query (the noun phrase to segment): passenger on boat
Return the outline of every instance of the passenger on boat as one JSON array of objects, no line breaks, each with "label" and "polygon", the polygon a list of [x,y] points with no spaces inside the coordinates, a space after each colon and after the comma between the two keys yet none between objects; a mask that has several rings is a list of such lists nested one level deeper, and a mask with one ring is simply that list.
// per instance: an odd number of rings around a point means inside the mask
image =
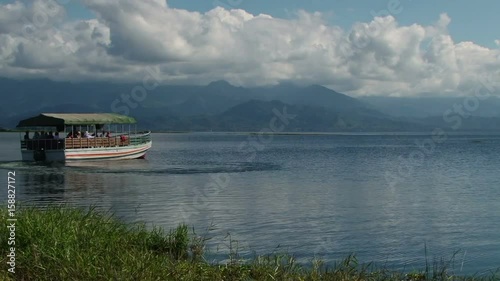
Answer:
[{"label": "passenger on boat", "polygon": [[107,138],[111,138],[111,135],[109,131],[105,133],[107,134],[105,135]]},{"label": "passenger on boat", "polygon": [[76,138],[81,138],[82,136],[81,131],[77,131]]},{"label": "passenger on boat", "polygon": [[47,139],[47,135],[45,131],[41,131],[40,138],[41,139]]},{"label": "passenger on boat", "polygon": [[59,132],[55,132],[54,139],[60,139],[59,134]]},{"label": "passenger on boat", "polygon": [[41,137],[40,133],[38,131],[34,133],[33,139],[40,139]]},{"label": "passenger on boat", "polygon": [[25,136],[24,134],[24,139],[26,142],[25,141],[26,145],[26,146],[28,150],[32,150],[33,148],[33,142],[29,141],[30,140],[29,135],[29,131],[26,131]]},{"label": "passenger on boat", "polygon": [[73,138],[73,132],[69,132],[66,137],[67,138]]},{"label": "passenger on boat", "polygon": [[54,139],[54,135],[53,135],[52,131],[50,131],[47,136],[47,139]]},{"label": "passenger on boat", "polygon": [[84,136],[84,138],[95,138],[95,136],[90,135],[88,131],[85,131]]}]

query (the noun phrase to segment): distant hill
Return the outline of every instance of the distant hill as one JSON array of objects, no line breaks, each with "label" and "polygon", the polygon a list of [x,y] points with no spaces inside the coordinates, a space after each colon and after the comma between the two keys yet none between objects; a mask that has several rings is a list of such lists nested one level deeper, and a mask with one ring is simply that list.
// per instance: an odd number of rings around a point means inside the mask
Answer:
[{"label": "distant hill", "polygon": [[366,104],[356,99],[334,91],[322,86],[317,85],[313,85],[305,87],[299,87],[291,85],[285,85],[283,86],[279,85],[279,86],[268,88],[268,99],[279,100],[289,104],[299,105],[316,106],[322,107],[340,112],[350,111],[354,109],[367,109]]},{"label": "distant hill", "polygon": [[285,128],[286,131],[301,132],[340,131],[396,130],[409,129],[413,130],[418,129],[423,129],[423,126],[406,122],[396,121],[389,118],[379,118],[356,110],[350,111],[345,110],[335,111],[325,107],[304,105],[289,105],[277,100],[271,101],[267,101],[251,100],[251,101],[238,105],[221,114],[214,117],[215,121],[219,122],[218,130],[224,128],[229,124],[237,124],[239,125],[231,130],[237,130],[242,127],[247,131],[258,131],[268,128],[270,120],[275,116],[272,110],[277,110],[281,113],[286,106],[286,112],[295,116]]},{"label": "distant hill", "polygon": [[[415,122],[419,123],[426,126],[434,126],[434,128],[441,128],[447,131],[490,131],[500,132],[500,117],[489,117],[471,116],[467,118],[459,118],[453,119],[453,121],[448,123],[444,121],[443,116],[436,116],[434,117],[429,117],[415,120]],[[454,126],[457,126],[455,130]]]},{"label": "distant hill", "polygon": [[[453,109],[454,104],[463,105],[465,101],[465,97],[422,97],[418,98],[402,97],[361,97],[360,100],[372,106],[377,110],[396,117],[423,118],[438,116],[442,116],[448,109]],[[500,117],[500,98],[493,96],[486,100],[480,101],[477,109],[472,113],[476,116],[483,117]]]},{"label": "distant hill", "polygon": [[[390,98],[369,98],[357,99],[318,85],[302,86],[286,83],[274,86],[249,88],[236,87],[224,81],[216,81],[204,86],[189,86],[175,85],[159,86],[148,92],[144,100],[127,107],[130,115],[138,119],[141,129],[185,131],[259,131],[267,126],[274,116],[273,109],[282,110],[285,106],[288,112],[298,116],[284,129],[288,131],[320,132],[339,131],[430,131],[438,124],[449,126],[442,119],[441,115],[432,116],[444,106],[427,106],[430,102],[419,100],[401,100]],[[133,88],[141,84],[130,84],[96,83],[92,82],[82,83],[56,82],[44,79],[19,81],[10,79],[0,78],[0,126],[6,128],[14,128],[19,120],[36,115],[42,112],[113,112],[118,101],[123,107],[122,95],[130,95]],[[479,116],[467,122],[461,129],[477,129],[496,130],[500,129],[499,115],[486,117]],[[490,110],[485,103],[485,111],[492,113],[499,108],[492,105]]]}]

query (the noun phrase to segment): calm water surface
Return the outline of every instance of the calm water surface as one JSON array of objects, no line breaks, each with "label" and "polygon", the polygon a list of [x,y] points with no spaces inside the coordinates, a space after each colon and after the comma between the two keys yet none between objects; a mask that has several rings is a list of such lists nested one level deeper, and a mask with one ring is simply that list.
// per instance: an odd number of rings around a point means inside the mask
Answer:
[{"label": "calm water surface", "polygon": [[[238,242],[239,251],[243,258],[275,251],[292,253],[305,263],[317,256],[331,262],[355,252],[362,262],[371,262],[397,269],[423,269],[427,255],[429,261],[442,258],[449,261],[455,253],[453,267],[456,273],[485,273],[500,266],[500,135],[472,134],[453,135],[433,149],[428,144],[426,154],[420,153],[417,143],[429,140],[430,136],[409,134],[323,135],[300,135],[267,137],[262,145],[255,136],[241,134],[154,134],[154,146],[145,160],[98,162],[45,166],[21,163],[17,134],[2,133],[0,137],[0,180],[6,184],[7,171],[16,170],[18,200],[40,205],[67,203],[82,206],[94,205],[112,212],[127,221],[153,223],[169,229],[182,222],[195,226],[200,234],[212,224],[211,257],[223,259],[228,250],[229,238]],[[259,150],[254,154],[248,144],[249,139]]]}]

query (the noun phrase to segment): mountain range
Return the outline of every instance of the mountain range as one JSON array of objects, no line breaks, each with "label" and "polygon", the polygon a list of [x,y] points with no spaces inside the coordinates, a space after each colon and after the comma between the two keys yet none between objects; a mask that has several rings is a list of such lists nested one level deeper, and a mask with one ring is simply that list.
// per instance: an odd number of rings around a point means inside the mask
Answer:
[{"label": "mountain range", "polygon": [[[161,85],[148,90],[139,84],[118,84],[102,82],[84,82],[80,83],[58,82],[44,79],[36,80],[17,80],[0,78],[0,127],[14,128],[19,120],[37,115],[43,112],[59,113],[114,112],[135,117],[139,122],[139,127],[146,129],[172,131],[259,131],[267,127],[277,111],[281,112],[285,110],[296,117],[286,127],[283,131],[296,132],[383,131],[428,131],[438,127],[448,130],[500,130],[500,99],[493,97],[466,116],[461,116],[453,111],[454,105],[463,103],[464,98],[405,98],[371,97],[354,98],[318,85],[302,86],[291,83],[284,83],[274,86],[247,88],[234,86],[224,81],[216,81],[204,86],[180,85]],[[458,118],[460,118],[460,126],[456,128]],[[442,117],[449,110],[447,118]]]}]

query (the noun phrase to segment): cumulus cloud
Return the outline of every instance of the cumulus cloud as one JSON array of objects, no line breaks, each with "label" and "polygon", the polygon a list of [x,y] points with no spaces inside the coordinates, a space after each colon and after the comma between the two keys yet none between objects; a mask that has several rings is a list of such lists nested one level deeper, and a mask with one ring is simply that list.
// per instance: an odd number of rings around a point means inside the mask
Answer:
[{"label": "cumulus cloud", "polygon": [[444,13],[430,26],[417,25],[401,26],[393,16],[376,17],[369,22],[360,22],[347,29],[328,24],[322,14],[299,11],[295,17],[286,19],[274,18],[265,14],[254,15],[242,10],[217,7],[205,13],[193,12],[171,8],[162,0],[135,1],[131,0],[83,0],[84,4],[95,13],[96,19],[71,21],[65,18],[65,7],[54,0],[35,0],[31,6],[19,1],[9,4],[0,5],[0,76],[19,78],[32,77],[45,77],[57,80],[72,80],[141,81],[147,66],[159,67],[162,83],[205,84],[214,80],[224,79],[236,85],[251,86],[275,84],[286,80],[306,84],[322,84],[352,95],[416,95],[426,92],[441,94],[466,94],[475,88],[480,77],[489,76],[494,82],[500,75],[500,50],[486,48],[471,42],[455,42],[448,32],[450,17]]}]

